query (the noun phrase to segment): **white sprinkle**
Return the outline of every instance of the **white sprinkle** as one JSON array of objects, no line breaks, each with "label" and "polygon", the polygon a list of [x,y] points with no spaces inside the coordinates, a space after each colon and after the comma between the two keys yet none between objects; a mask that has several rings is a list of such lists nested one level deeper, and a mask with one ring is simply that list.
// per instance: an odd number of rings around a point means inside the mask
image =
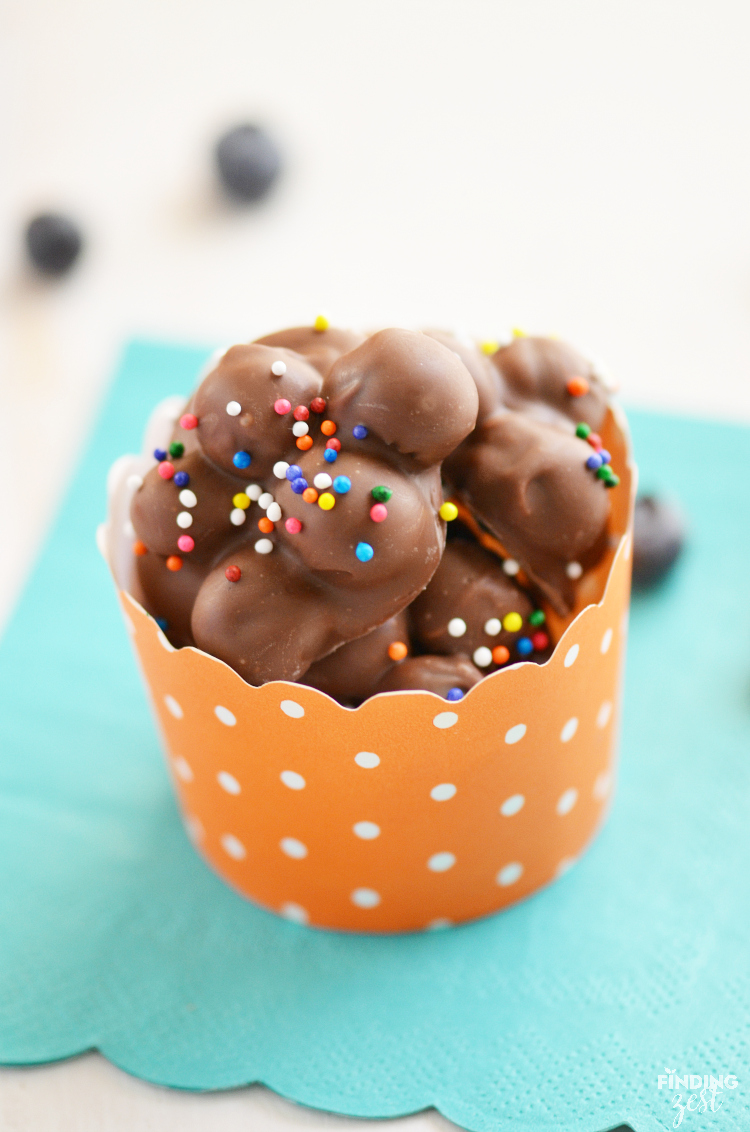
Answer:
[{"label": "white sprinkle", "polygon": [[467,628],[466,622],[462,619],[457,617],[450,620],[447,627],[448,632],[451,637],[458,638],[466,634]]},{"label": "white sprinkle", "polygon": [[503,561],[503,571],[510,576],[514,576],[518,574],[520,570],[520,564],[515,560],[510,558]]},{"label": "white sprinkle", "polygon": [[197,506],[197,497],[193,491],[189,489],[184,489],[178,494],[179,501],[184,507],[191,508]]},{"label": "white sprinkle", "polygon": [[262,494],[262,488],[259,484],[251,483],[245,487],[245,492],[252,501],[257,502]]},{"label": "white sprinkle", "polygon": [[498,635],[500,633],[502,626],[501,621],[497,618],[490,618],[484,625],[484,630],[487,635],[494,636]]},{"label": "white sprinkle", "polygon": [[569,562],[566,567],[566,574],[570,579],[575,580],[581,577],[583,570],[581,564],[575,561]]},{"label": "white sprinkle", "polygon": [[130,490],[135,491],[141,487],[143,483],[142,477],[136,474],[129,475],[126,481],[126,485]]},{"label": "white sprinkle", "polygon": [[258,497],[257,501],[260,507],[265,511],[269,506],[275,500],[272,494],[268,492],[264,492]]},{"label": "white sprinkle", "polygon": [[277,461],[273,467],[273,473],[276,478],[283,480],[286,478],[286,472],[290,465],[284,461]]},{"label": "white sprinkle", "polygon": [[292,430],[294,437],[300,437],[306,435],[309,431],[309,427],[307,423],[303,421],[297,421],[293,426]]},{"label": "white sprinkle", "polygon": [[492,652],[487,646],[481,646],[474,651],[473,656],[474,663],[480,668],[489,666],[492,662]]},{"label": "white sprinkle", "polygon": [[229,402],[226,406],[226,410],[227,414],[233,417],[238,416],[241,411],[241,406],[238,402],[233,400]]},{"label": "white sprinkle", "polygon": [[183,529],[189,528],[193,522],[193,516],[187,511],[183,511],[177,514],[176,521],[178,526]]},{"label": "white sprinkle", "polygon": [[315,475],[313,482],[315,487],[320,490],[324,490],[332,485],[332,480],[331,476],[323,472]]},{"label": "white sprinkle", "polygon": [[255,551],[261,554],[267,554],[273,551],[274,545],[272,541],[268,539],[260,539],[255,544]]},{"label": "white sprinkle", "polygon": [[244,509],[236,508],[230,512],[230,520],[233,525],[240,526],[246,521],[246,513]]},{"label": "white sprinkle", "polygon": [[285,374],[287,369],[286,365],[282,360],[277,360],[272,364],[271,369],[272,374],[276,376],[281,376]]},{"label": "white sprinkle", "polygon": [[282,511],[280,505],[276,502],[272,502],[267,509],[267,516],[270,521],[277,522],[282,518]]}]

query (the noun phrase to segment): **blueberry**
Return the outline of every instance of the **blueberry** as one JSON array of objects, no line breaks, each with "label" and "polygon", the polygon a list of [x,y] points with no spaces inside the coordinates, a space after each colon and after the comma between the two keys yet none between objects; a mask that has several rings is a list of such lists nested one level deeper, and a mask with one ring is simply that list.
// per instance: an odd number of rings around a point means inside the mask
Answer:
[{"label": "blueberry", "polygon": [[645,588],[655,584],[667,574],[682,550],[685,538],[685,524],[681,513],[676,507],[653,495],[638,497],[635,507],[633,557],[633,585],[637,588]]},{"label": "blueberry", "polygon": [[50,275],[62,275],[71,268],[80,254],[83,244],[81,233],[75,224],[67,217],[54,213],[45,213],[35,217],[28,223],[25,233],[25,240],[27,252],[31,261],[40,272]]},{"label": "blueberry", "polygon": [[235,127],[223,135],[216,145],[215,158],[220,178],[224,188],[232,196],[242,201],[257,201],[267,193],[279,172],[281,163],[279,151],[269,135],[256,125],[244,124]]}]

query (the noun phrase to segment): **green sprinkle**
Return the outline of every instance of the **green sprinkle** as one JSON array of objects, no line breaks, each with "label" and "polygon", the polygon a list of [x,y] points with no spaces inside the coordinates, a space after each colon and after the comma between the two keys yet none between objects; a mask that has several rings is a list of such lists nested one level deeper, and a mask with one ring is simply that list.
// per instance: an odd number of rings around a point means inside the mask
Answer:
[{"label": "green sprinkle", "polygon": [[620,482],[620,478],[615,474],[613,474],[605,480],[605,487],[612,488],[617,486]]},{"label": "green sprinkle", "polygon": [[183,444],[179,442],[172,442],[169,446],[169,454],[174,458],[178,458],[183,456],[185,450]]},{"label": "green sprinkle", "polygon": [[604,480],[608,480],[612,478],[614,474],[610,465],[604,464],[597,470],[596,474],[597,478]]},{"label": "green sprinkle", "polygon": [[582,439],[586,439],[591,433],[591,427],[585,423],[582,422],[577,425],[576,430],[576,436]]},{"label": "green sprinkle", "polygon": [[373,498],[380,503],[387,503],[391,498],[393,493],[392,490],[384,486],[376,486],[371,493]]},{"label": "green sprinkle", "polygon": [[534,626],[543,625],[546,619],[545,614],[542,610],[536,610],[530,614],[528,619],[530,624]]}]

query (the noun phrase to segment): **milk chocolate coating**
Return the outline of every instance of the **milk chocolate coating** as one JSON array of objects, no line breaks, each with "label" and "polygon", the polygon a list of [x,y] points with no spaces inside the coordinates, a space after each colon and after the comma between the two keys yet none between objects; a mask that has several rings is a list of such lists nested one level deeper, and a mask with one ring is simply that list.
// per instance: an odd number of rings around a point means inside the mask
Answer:
[{"label": "milk chocolate coating", "polygon": [[[500,399],[506,407],[529,414],[539,420],[569,428],[583,421],[595,431],[602,425],[607,409],[607,394],[591,363],[569,345],[557,339],[519,336],[508,345],[500,348],[490,359],[500,379]],[[590,387],[586,394],[575,396],[566,387],[572,377],[583,377]]]},{"label": "milk chocolate coating", "polygon": [[404,690],[423,690],[434,693],[445,698],[449,690],[457,687],[466,692],[483,678],[483,674],[464,654],[449,656],[425,655],[408,658],[391,668],[373,689],[374,693]]},{"label": "milk chocolate coating", "polygon": [[334,652],[310,666],[299,682],[323,691],[345,705],[354,706],[370,696],[378,683],[397,663],[388,654],[388,647],[397,642],[408,645],[409,637],[407,614],[405,609],[365,636],[343,645]]},{"label": "milk chocolate coating", "polygon": [[[451,351],[423,334],[387,329],[352,347],[347,332],[325,332],[327,345],[317,347],[312,331],[289,331],[280,335],[308,352],[306,358],[285,346],[258,343],[230,348],[198,388],[187,408],[199,419],[196,430],[175,429],[174,438],[185,445],[185,456],[173,460],[176,471],[186,470],[198,502],[190,507],[195,549],[182,555],[185,574],[166,571],[165,557],[178,554],[179,488],[152,468],[130,509],[133,525],[149,552],[138,560],[139,577],[150,611],[166,618],[180,643],[193,643],[229,664],[252,685],[276,679],[297,680],[313,664],[341,645],[369,633],[404,608],[424,588],[440,562],[446,531],[437,513],[442,501],[440,461],[472,430],[477,410],[477,390],[464,365]],[[336,504],[330,511],[306,501],[272,471],[279,460],[298,467],[310,487],[317,473],[348,477],[352,487],[345,493],[330,489]],[[232,525],[233,497],[251,483],[272,494],[283,515],[268,535],[256,528],[263,511],[251,504],[240,527]],[[306,407],[318,396],[327,400],[325,415],[310,413],[307,423],[314,446],[303,452],[296,445],[293,413],[278,414],[273,405],[279,398]],[[341,449],[335,464],[323,460],[327,437],[320,430],[321,419],[334,420]],[[391,491],[385,522],[372,521],[373,489],[383,485]],[[252,455],[251,466],[237,469],[233,459],[240,451]],[[369,561],[361,561],[354,552],[364,542],[375,552]],[[272,542],[272,553],[260,554],[254,547],[261,537]],[[240,581],[227,581],[226,568],[240,567]],[[303,530],[289,533],[284,522],[298,518]],[[354,439],[353,429],[360,424],[368,430],[365,439]],[[271,366],[283,360],[286,373],[275,377]],[[237,415],[226,412],[230,401],[241,405]]]}]

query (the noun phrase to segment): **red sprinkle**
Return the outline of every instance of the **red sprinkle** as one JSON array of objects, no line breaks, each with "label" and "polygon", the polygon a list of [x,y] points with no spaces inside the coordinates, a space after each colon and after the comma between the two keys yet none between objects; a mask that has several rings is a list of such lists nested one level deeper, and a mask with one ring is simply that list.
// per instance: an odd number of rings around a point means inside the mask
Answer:
[{"label": "red sprinkle", "polygon": [[177,541],[178,548],[185,553],[189,553],[194,549],[195,543],[193,538],[189,535],[186,534],[179,537]]},{"label": "red sprinkle", "polygon": [[241,577],[241,569],[236,565],[229,565],[225,571],[225,577],[231,582],[238,582]]},{"label": "red sprinkle", "polygon": [[549,643],[549,638],[547,634],[541,631],[538,631],[532,637],[532,643],[535,650],[542,651],[548,647]]},{"label": "red sprinkle", "polygon": [[179,423],[182,428],[186,430],[192,430],[196,428],[198,424],[198,419],[193,413],[187,413],[180,417]]},{"label": "red sprinkle", "polygon": [[291,411],[291,405],[290,401],[284,398],[275,400],[274,407],[275,412],[280,415],[284,415]]},{"label": "red sprinkle", "polygon": [[332,436],[337,430],[337,425],[331,420],[324,420],[321,424],[321,432],[327,436]]},{"label": "red sprinkle", "polygon": [[320,397],[316,397],[311,401],[310,406],[311,411],[317,414],[322,414],[326,408],[326,400]]},{"label": "red sprinkle", "polygon": [[298,534],[302,529],[302,523],[297,518],[291,517],[285,521],[285,529],[291,534]]},{"label": "red sprinkle", "polygon": [[173,477],[175,470],[173,464],[168,461],[163,461],[157,466],[158,473],[162,479],[167,480],[171,479]]},{"label": "red sprinkle", "polygon": [[601,437],[597,434],[592,432],[586,439],[590,446],[597,451],[602,448],[603,444]]},{"label": "red sprinkle", "polygon": [[341,450],[341,442],[337,439],[333,438],[326,441],[326,449],[333,449],[337,452]]},{"label": "red sprinkle", "polygon": [[133,546],[133,551],[134,555],[139,556],[144,556],[148,551],[148,550],[144,542],[138,539]]},{"label": "red sprinkle", "polygon": [[589,392],[590,387],[588,382],[584,377],[578,376],[573,376],[568,381],[566,387],[568,393],[572,396],[577,397],[582,396]]},{"label": "red sprinkle", "polygon": [[303,405],[298,405],[294,410],[293,415],[295,420],[300,421],[307,421],[309,418],[309,409]]},{"label": "red sprinkle", "polygon": [[379,523],[385,520],[388,514],[387,509],[383,504],[377,503],[370,508],[370,518],[375,522]]},{"label": "red sprinkle", "polygon": [[166,565],[167,569],[173,572],[179,571],[182,567],[183,563],[182,558],[176,555],[171,555],[166,560]]}]

